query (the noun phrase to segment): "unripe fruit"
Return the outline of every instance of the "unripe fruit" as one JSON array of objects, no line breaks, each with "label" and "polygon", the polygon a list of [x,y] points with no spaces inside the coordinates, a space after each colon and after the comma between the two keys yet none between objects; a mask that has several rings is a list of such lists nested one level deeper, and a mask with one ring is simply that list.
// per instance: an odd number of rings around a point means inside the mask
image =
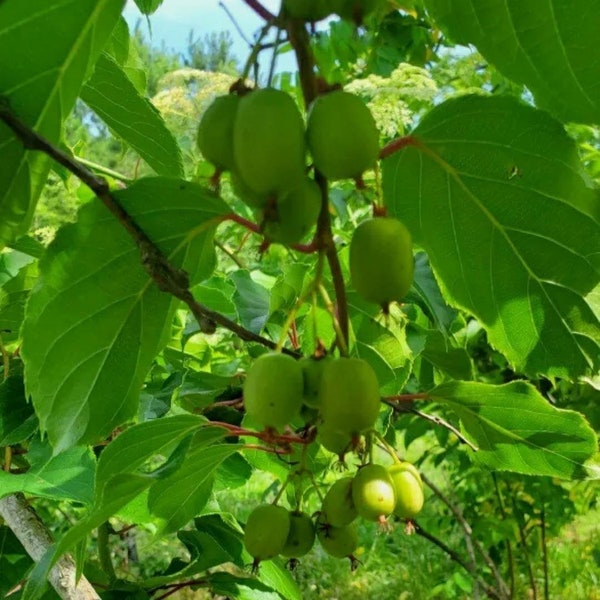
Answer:
[{"label": "unripe fruit", "polygon": [[248,552],[258,561],[271,559],[280,554],[285,546],[290,528],[290,514],[284,507],[269,504],[264,504],[256,507],[251,513],[246,524],[244,535],[244,544]]},{"label": "unripe fruit", "polygon": [[353,525],[342,527],[335,527],[317,523],[317,536],[321,545],[326,552],[332,556],[339,558],[349,557],[355,551],[358,546],[358,535]]},{"label": "unripe fruit", "polygon": [[290,512],[290,527],[287,539],[284,547],[281,552],[284,556],[292,558],[300,558],[309,552],[313,547],[315,540],[316,532],[314,523],[307,514],[300,512]]},{"label": "unripe fruit", "polygon": [[380,399],[379,386],[376,374],[366,361],[356,358],[340,358],[329,363],[324,367],[319,393],[321,406],[321,415],[325,429],[341,432],[351,437],[371,429],[374,425],[380,409]]},{"label": "unripe fruit", "polygon": [[307,138],[309,147],[313,157],[315,167],[331,180],[350,178],[355,179],[360,177],[364,171],[373,167],[377,161],[379,150],[379,134],[371,112],[359,97],[343,91],[334,91],[318,97],[313,103],[309,112],[307,124]]},{"label": "unripe fruit", "polygon": [[352,498],[352,485],[353,479],[350,477],[345,477],[337,481],[330,487],[323,500],[322,507],[322,518],[328,524],[335,527],[343,527],[348,525],[354,521],[358,514]]},{"label": "unripe fruit", "polygon": [[359,469],[352,482],[352,495],[354,504],[359,515],[366,520],[377,521],[393,513],[395,506],[395,492],[393,482],[386,468],[380,465],[370,464]]},{"label": "unripe fruit", "polygon": [[197,145],[203,157],[221,171],[232,169],[234,165],[233,144],[233,133],[234,123],[239,103],[239,97],[235,95],[228,95],[217,97],[204,113],[199,124],[197,135]]},{"label": "unripe fruit", "polygon": [[326,364],[334,360],[331,356],[327,356],[320,358],[305,357],[299,361],[302,368],[304,379],[304,404],[311,407],[316,408],[320,408],[320,400],[319,391],[323,370]]},{"label": "unripe fruit", "polygon": [[235,166],[242,180],[257,194],[277,194],[291,189],[303,181],[305,170],[305,148],[303,119],[294,101],[287,93],[270,88],[253,91],[241,98],[235,120],[233,132]]},{"label": "unripe fruit", "polygon": [[334,12],[331,6],[331,0],[284,0],[283,5],[286,12],[290,17],[308,22],[315,22],[325,18]]},{"label": "unripe fruit", "polygon": [[295,359],[288,355],[273,352],[262,355],[255,361],[249,370],[243,388],[244,404],[247,414],[261,426],[281,429],[287,424],[299,413],[303,397],[303,381],[302,370],[299,364]]},{"label": "unripe fruit", "polygon": [[394,514],[402,518],[410,519],[415,517],[422,509],[424,502],[424,497],[422,481],[418,472],[412,464],[408,463],[402,463],[393,465],[388,469],[395,489],[396,499],[396,506],[394,510]]},{"label": "unripe fruit", "polygon": [[265,211],[264,235],[273,242],[290,245],[300,242],[310,231],[315,226],[321,207],[321,195],[319,186],[311,179],[305,177],[301,184],[288,192],[279,196],[276,207],[276,214],[274,219],[269,219],[269,211]]},{"label": "unripe fruit", "polygon": [[231,184],[238,198],[251,208],[260,209],[264,209],[268,202],[269,195],[265,194],[260,194],[251,189],[243,180],[239,174],[235,170],[231,170]]},{"label": "unripe fruit", "polygon": [[351,241],[349,262],[352,284],[356,291],[366,300],[380,305],[386,312],[391,301],[401,301],[409,290],[413,280],[414,268],[414,259],[412,251],[412,239],[409,231],[399,220],[389,217],[378,217],[363,222],[356,228]]},{"label": "unripe fruit", "polygon": [[350,449],[352,441],[352,436],[347,433],[331,429],[323,425],[319,425],[316,441],[329,451],[339,456],[342,455]]}]

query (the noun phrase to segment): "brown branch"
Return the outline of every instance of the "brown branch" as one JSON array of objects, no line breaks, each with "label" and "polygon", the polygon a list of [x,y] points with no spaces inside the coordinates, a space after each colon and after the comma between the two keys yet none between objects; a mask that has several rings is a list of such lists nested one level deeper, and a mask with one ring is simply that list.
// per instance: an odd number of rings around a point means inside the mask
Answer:
[{"label": "brown branch", "polygon": [[[126,211],[119,201],[112,193],[105,179],[98,176],[67,154],[31,129],[13,114],[5,101],[0,97],[0,119],[10,127],[26,149],[43,152],[75,175],[94,192],[97,197],[118,220],[135,242],[140,251],[142,265],[161,291],[169,293],[186,304],[200,325],[207,319],[211,320],[234,333],[244,341],[255,342],[272,349],[276,348],[275,342],[254,333],[222,315],[197,302],[189,289],[189,280],[186,272],[173,266],[159,249]],[[283,352],[297,357],[297,353],[284,348]]]},{"label": "brown branch", "polygon": [[[32,507],[28,503],[22,494],[18,493],[0,499],[0,515],[19,540],[29,555],[35,562],[39,562],[53,543],[51,535]],[[50,583],[60,597],[67,600],[99,600],[100,597],[86,578],[82,575],[76,585],[76,567],[72,558],[68,555],[64,555],[49,572],[48,577]]]},{"label": "brown branch", "polygon": [[[328,187],[327,179],[315,168],[315,181],[320,187],[322,199],[321,211],[318,218],[315,242],[317,247],[323,249],[328,262],[332,277],[336,299],[338,320],[343,338],[341,346],[348,346],[349,318],[346,291],[342,271],[333,236],[329,210]],[[300,21],[290,20],[287,24],[289,41],[294,50],[298,64],[299,74],[305,105],[307,109],[316,97],[319,89],[315,71],[315,62],[310,46],[310,39],[305,27]]]},{"label": "brown branch", "polygon": [[479,451],[478,447],[469,440],[453,425],[438,415],[432,415],[419,410],[411,406],[407,406],[383,399],[382,401],[399,413],[411,413],[416,415],[437,425],[444,427],[456,435],[460,442],[467,445],[472,451]]},{"label": "brown branch", "polygon": [[267,9],[257,0],[243,0],[247,6],[251,8],[256,14],[267,21],[271,21],[275,19],[275,15]]}]

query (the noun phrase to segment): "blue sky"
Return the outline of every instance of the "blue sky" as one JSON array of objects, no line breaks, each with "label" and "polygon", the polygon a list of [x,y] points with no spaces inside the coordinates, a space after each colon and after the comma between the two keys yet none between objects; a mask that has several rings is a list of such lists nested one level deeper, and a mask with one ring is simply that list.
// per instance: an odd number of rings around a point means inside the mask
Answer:
[{"label": "blue sky", "polygon": [[[248,46],[235,29],[224,9],[219,6],[219,0],[164,0],[162,5],[150,18],[150,31],[143,17],[132,0],[128,0],[124,15],[131,27],[141,18],[143,30],[152,41],[152,45],[159,46],[164,42],[168,48],[183,52],[186,46],[189,32],[193,28],[195,36],[201,37],[208,32],[229,30],[234,43],[233,51],[239,63],[243,63],[248,54]],[[254,33],[264,24],[242,0],[221,0],[227,6],[248,38],[252,39]],[[278,61],[278,70],[294,70],[294,63],[291,54],[287,54]],[[263,5],[273,11],[279,10],[280,0],[262,0]]]}]

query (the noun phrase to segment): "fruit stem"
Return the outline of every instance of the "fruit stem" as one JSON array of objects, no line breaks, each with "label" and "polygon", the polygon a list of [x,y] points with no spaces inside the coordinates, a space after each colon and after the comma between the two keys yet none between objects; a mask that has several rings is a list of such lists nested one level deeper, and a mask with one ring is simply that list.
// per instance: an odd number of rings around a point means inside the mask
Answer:
[{"label": "fruit stem", "polygon": [[223,222],[227,220],[233,221],[241,225],[250,231],[256,233],[261,233],[260,228],[257,224],[250,221],[240,216],[235,213],[228,213],[222,217]]},{"label": "fruit stem", "polygon": [[[335,307],[322,283],[319,287],[319,291],[325,303],[327,310],[331,313],[333,326],[336,333],[337,338],[336,342],[340,350],[341,357],[342,356],[348,357],[348,346],[346,340],[346,335],[343,330],[336,314]],[[338,309],[339,311],[339,304]]]},{"label": "fruit stem", "polygon": [[291,473],[286,479],[279,490],[272,503],[273,505],[277,505],[283,494],[283,493],[290,482],[291,478]]},{"label": "fruit stem", "polygon": [[279,340],[274,350],[280,353],[287,338],[288,332],[294,322],[299,309],[315,291],[319,288],[322,277],[323,269],[323,258],[322,254],[319,254],[315,270],[315,276],[314,278],[306,290],[305,293],[299,296],[294,306],[290,311],[282,328]]},{"label": "fruit stem", "polygon": [[373,433],[386,451],[392,458],[395,464],[399,464],[402,462],[399,458],[395,450],[379,432],[373,429]]}]

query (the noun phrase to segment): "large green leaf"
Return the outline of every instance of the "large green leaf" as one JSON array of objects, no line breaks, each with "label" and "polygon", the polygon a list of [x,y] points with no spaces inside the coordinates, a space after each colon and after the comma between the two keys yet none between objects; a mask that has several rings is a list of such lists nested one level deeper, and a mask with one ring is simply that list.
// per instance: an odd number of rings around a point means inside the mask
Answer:
[{"label": "large green leaf", "polygon": [[[77,523],[53,546],[49,549],[35,567],[28,581],[23,598],[39,598],[48,572],[58,558],[87,536],[93,530],[162,479],[171,475],[181,464],[178,455],[179,447],[172,451],[166,464],[162,464],[150,472],[142,472],[144,464],[151,457],[161,458],[163,452],[167,453],[176,442],[200,424],[200,418],[189,415],[181,415],[151,423],[146,423],[135,426],[124,433],[108,446],[107,450],[114,444],[113,449],[103,463],[99,462],[96,485],[96,495],[94,503],[87,515]],[[207,427],[194,435],[195,449],[209,451],[211,444],[225,433],[223,429]],[[171,444],[165,437],[171,433]],[[129,447],[129,455],[125,451]],[[126,437],[119,443],[122,436]]]},{"label": "large green leaf", "polygon": [[15,445],[24,441],[31,436],[38,427],[38,423],[32,405],[26,401],[24,386],[21,369],[13,368],[9,377],[0,382],[0,447]]},{"label": "large green leaf", "polygon": [[454,410],[460,418],[464,431],[479,449],[471,456],[481,464],[494,470],[507,470],[530,475],[545,475],[567,479],[585,476],[586,472],[583,465],[597,450],[598,441],[594,432],[579,412],[557,409],[541,396],[533,386],[520,380],[499,386],[470,382],[453,382],[440,385],[429,394],[432,399],[442,402]]},{"label": "large green leaf", "polygon": [[[66,226],[60,231],[40,264],[40,279],[30,298],[23,330],[23,354],[27,392],[32,398],[41,424],[57,453],[77,443],[92,443],[104,438],[117,426],[132,418],[136,413],[142,382],[153,359],[167,340],[177,301],[157,288],[141,265],[139,251],[119,223],[99,202],[94,202],[81,209],[76,224]],[[178,179],[147,178],[116,194],[126,209],[176,266],[187,269],[192,284],[208,276],[214,267],[213,233],[220,216],[228,210],[223,202],[200,187]]]},{"label": "large green leaf", "polygon": [[21,269],[16,276],[4,283],[1,282],[2,276],[0,272],[0,333],[4,342],[10,342],[18,339],[20,329],[23,321],[26,301],[33,286],[37,279],[38,274],[37,263],[32,262]]},{"label": "large green leaf", "polygon": [[196,447],[189,451],[181,467],[168,477],[157,483],[150,489],[148,504],[150,510],[159,520],[161,533],[165,534],[177,531],[193,518],[199,514],[206,504],[212,491],[216,471],[224,460],[234,454],[240,449],[240,445],[228,444],[219,444],[207,448],[203,446]]},{"label": "large green leaf", "polygon": [[426,0],[425,4],[440,24],[456,42],[466,44],[474,44],[484,57],[510,78],[527,86],[533,93],[539,105],[552,111],[562,120],[592,123],[600,123],[600,96],[598,86],[600,75],[600,47],[597,42],[600,29],[600,0]]},{"label": "large green leaf", "polygon": [[110,128],[114,133],[132,147],[159,175],[183,176],[183,168],[181,152],[176,140],[165,124],[160,114],[150,101],[142,96],[122,69],[112,57],[104,52],[98,60],[93,74],[82,89],[81,97],[86,103]]},{"label": "large green leaf", "polygon": [[507,97],[466,96],[444,103],[432,111],[414,131],[413,145],[384,161],[384,194],[391,213],[405,221],[417,243],[425,247],[446,298],[454,305],[474,314],[487,330],[491,343],[505,354],[515,367],[530,374],[543,373],[571,378],[595,371],[600,364],[600,317],[591,306],[592,293],[600,280],[600,228],[597,195],[585,185],[575,145],[566,135],[562,127],[547,114]]},{"label": "large green leaf", "polygon": [[28,457],[32,464],[30,470],[22,474],[13,474],[0,470],[0,497],[19,492],[59,500],[68,500],[88,504],[92,504],[95,461],[94,456],[89,448],[80,447],[72,448],[54,457],[50,448],[38,440],[30,445]]},{"label": "large green leaf", "polygon": [[156,11],[160,6],[164,0],[135,0],[136,5],[142,13],[146,15],[150,15]]},{"label": "large green leaf", "polygon": [[[71,110],[83,83],[115,25],[125,3],[123,0],[4,0],[0,4],[0,96],[4,96],[15,113],[29,125],[52,142],[59,142],[62,123]],[[43,154],[27,152],[6,126],[0,122],[0,235],[0,248],[27,228],[49,169],[49,161]]]},{"label": "large green leaf", "polygon": [[399,393],[408,379],[413,359],[411,351],[406,339],[406,333],[397,314],[387,317],[383,317],[379,308],[363,300],[354,292],[348,292],[348,304],[351,311],[351,320],[352,332],[356,339],[356,351],[358,356],[371,364],[377,376],[382,394],[390,395]]},{"label": "large green leaf", "polygon": [[186,437],[190,435],[199,428],[206,421],[203,417],[192,415],[178,415],[137,424],[131,427],[114,439],[103,451],[99,459],[96,474],[96,496],[99,501],[105,487],[112,478],[119,474],[134,472],[153,456],[165,454]]}]

